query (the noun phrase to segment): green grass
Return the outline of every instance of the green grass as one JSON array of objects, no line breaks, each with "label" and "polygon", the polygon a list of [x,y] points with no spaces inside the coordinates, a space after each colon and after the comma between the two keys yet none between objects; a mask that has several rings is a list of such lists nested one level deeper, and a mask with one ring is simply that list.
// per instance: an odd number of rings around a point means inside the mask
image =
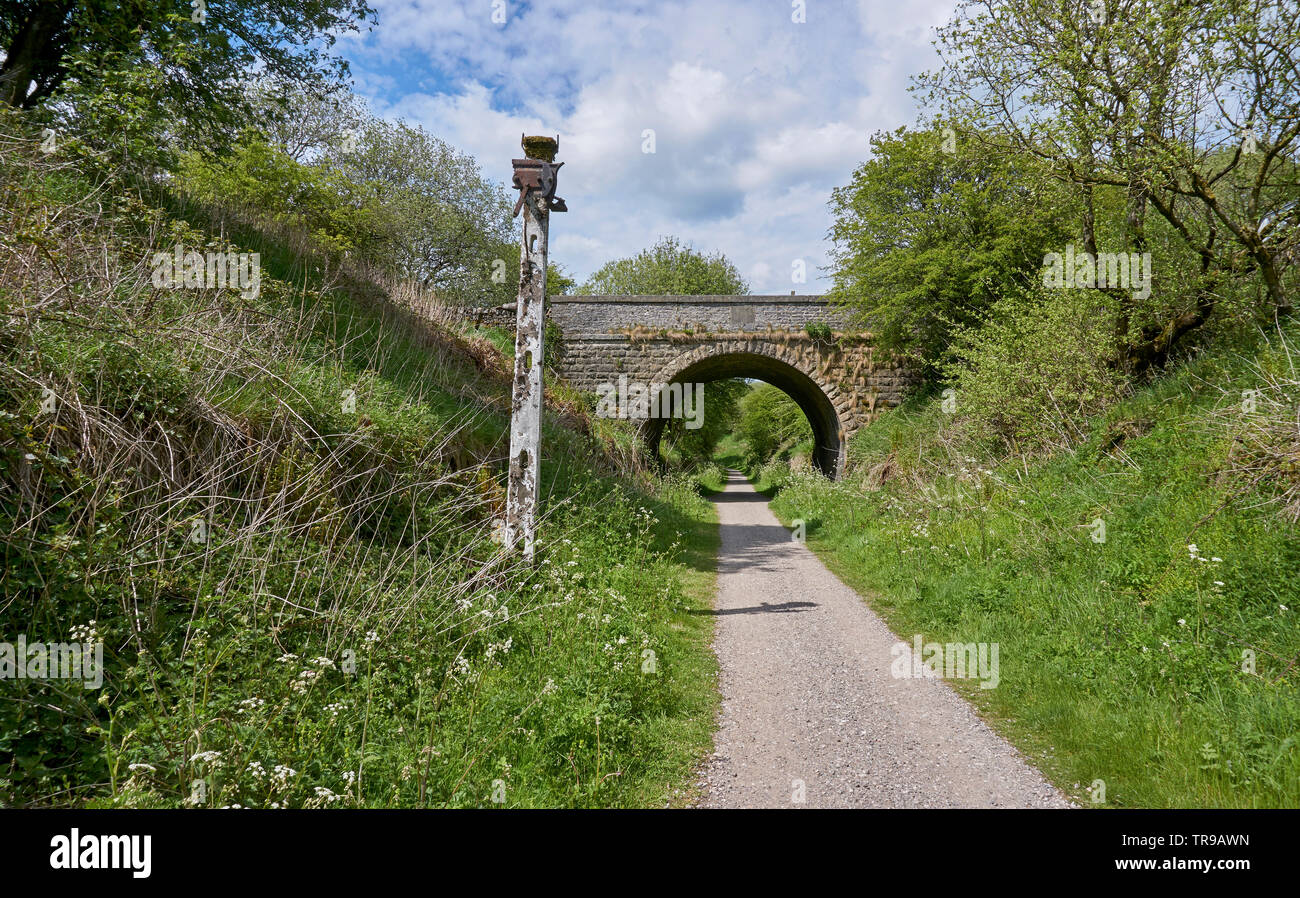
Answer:
[{"label": "green grass", "polygon": [[788,461],[776,458],[753,468],[748,474],[756,491],[770,497],[777,495],[791,477],[791,471]]},{"label": "green grass", "polygon": [[728,434],[719,441],[715,451],[713,461],[718,465],[728,469],[744,471],[746,466],[745,462],[747,447],[745,443],[734,434]]},{"label": "green grass", "polygon": [[[1001,684],[985,691],[967,681],[955,683],[991,722],[1080,803],[1093,807],[1091,785],[1104,780],[1106,807],[1294,807],[1300,804],[1300,705],[1296,661],[1300,653],[1300,535],[1259,492],[1245,490],[1225,472],[1241,390],[1259,386],[1254,361],[1222,352],[1185,365],[1096,420],[1090,441],[1075,450],[1035,462],[977,460],[952,449],[947,431],[951,421],[932,403],[920,401],[888,414],[861,434],[851,449],[857,474],[835,485],[815,475],[789,475],[772,505],[781,520],[806,519],[810,547],[877,610],[903,640],[1000,643]],[[856,479],[870,471],[884,486],[865,490]],[[1243,672],[1243,649],[1255,652],[1255,672]],[[1098,517],[1106,523],[1105,543],[1093,540]]]},{"label": "green grass", "polygon": [[507,358],[513,358],[514,352],[514,334],[502,328],[494,326],[482,327],[476,326],[466,321],[460,328],[460,333],[467,338],[479,337],[486,340]]},{"label": "green grass", "polygon": [[637,804],[654,807],[664,803],[677,807],[689,806],[697,796],[695,779],[683,784],[683,770],[694,771],[711,751],[719,702],[717,659],[712,650],[715,616],[700,612],[712,609],[716,588],[716,569],[720,538],[715,505],[689,493],[664,490],[672,498],[671,509],[686,509],[667,518],[662,528],[677,535],[672,573],[680,583],[682,608],[689,613],[676,613],[666,623],[683,647],[676,654],[674,679],[681,683],[684,697],[683,712],[672,718],[664,718],[657,750],[649,755],[658,755],[657,776],[648,777]]},{"label": "green grass", "polygon": [[712,463],[700,466],[693,476],[694,481],[699,491],[706,495],[724,491],[727,476],[726,467],[716,460]]},{"label": "green grass", "polygon": [[[627,434],[585,431],[567,409],[548,405],[544,417],[538,557],[532,568],[493,544],[491,524],[503,508],[509,373],[482,368],[458,336],[394,311],[374,283],[325,277],[304,243],[248,224],[226,230],[239,247],[263,252],[262,294],[246,300],[222,291],[154,291],[129,267],[171,240],[202,246],[208,235],[177,218],[185,204],[107,214],[75,198],[94,194],[69,171],[45,173],[42,157],[4,153],[0,165],[25,179],[25,193],[1,193],[0,244],[23,256],[0,292],[0,431],[1,630],[45,641],[64,640],[74,627],[90,627],[105,645],[105,683],[98,692],[30,679],[13,684],[0,711],[0,805],[212,806],[590,807],[658,806],[682,800],[710,743],[717,698],[707,605],[711,601],[716,528],[712,507],[692,484],[635,476],[623,466]],[[65,279],[74,293],[56,315],[34,305]],[[41,414],[42,384],[53,384],[60,401],[55,414]],[[33,224],[50,216],[64,223],[51,238]],[[124,269],[93,268],[101,257]]]}]

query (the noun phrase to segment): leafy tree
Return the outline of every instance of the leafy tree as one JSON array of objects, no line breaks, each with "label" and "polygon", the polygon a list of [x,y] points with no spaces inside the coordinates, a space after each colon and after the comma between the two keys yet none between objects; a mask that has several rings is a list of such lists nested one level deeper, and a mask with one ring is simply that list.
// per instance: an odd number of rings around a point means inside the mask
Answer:
[{"label": "leafy tree", "polygon": [[484,296],[499,296],[502,282],[493,280],[493,273],[503,271],[517,280],[518,250],[507,256],[505,247],[513,243],[512,201],[501,183],[485,179],[474,157],[462,153],[417,126],[366,117],[355,146],[325,146],[321,160],[355,182],[371,185],[379,202],[392,213],[389,266],[405,276],[416,278],[451,301],[467,304],[481,302]]},{"label": "leafy tree", "polygon": [[367,122],[373,119],[364,100],[346,89],[326,90],[281,82],[260,79],[248,88],[247,97],[259,129],[264,132],[268,140],[295,161],[310,162],[319,159],[329,150],[350,147],[360,136]]},{"label": "leafy tree", "polygon": [[686,428],[684,418],[670,418],[665,423],[661,444],[667,452],[678,455],[683,462],[689,464],[707,461],[712,458],[718,444],[736,425],[740,411],[740,401],[750,390],[748,383],[740,379],[728,379],[703,384],[703,407],[700,426],[696,428]]},{"label": "leafy tree", "polygon": [[355,251],[366,257],[382,253],[390,243],[397,212],[384,206],[372,184],[352,180],[334,167],[302,164],[252,130],[234,145],[231,152],[218,158],[192,151],[181,156],[176,171],[178,183],[186,193],[214,206],[296,224],[311,235],[323,249],[338,253]]},{"label": "leafy tree", "polygon": [[244,100],[244,81],[255,67],[267,78],[303,85],[337,85],[347,74],[347,61],[328,53],[341,31],[355,31],[375,13],[365,0],[200,0],[192,6],[190,0],[0,0],[0,44],[6,56],[0,66],[0,103],[29,109],[47,101],[71,82],[96,82],[106,73],[149,67],[162,75],[158,101],[193,126],[231,125]]},{"label": "leafy tree", "polygon": [[1119,292],[1115,326],[1116,351],[1123,367],[1135,372],[1162,362],[1182,336],[1203,324],[1216,310],[1225,277],[1257,276],[1273,312],[1288,313],[1292,306],[1284,281],[1300,242],[1300,184],[1295,161],[1300,142],[1300,4],[1251,0],[1126,0],[965,0],[937,41],[945,65],[919,82],[925,98],[944,114],[970,122],[975,138],[1002,152],[1039,155],[1058,175],[1079,186],[1083,249],[1097,253],[1095,194],[1107,187],[1125,192],[1126,247],[1145,251],[1150,209],[1192,250],[1202,273],[1200,286],[1173,309],[1148,309]]},{"label": "leafy tree", "polygon": [[[416,279],[452,304],[492,305],[513,299],[517,286],[519,249],[513,235],[510,200],[502,185],[484,178],[475,160],[419,128],[374,117],[350,94],[327,95],[295,90],[281,94],[260,86],[253,91],[253,102],[266,112],[264,134],[248,129],[228,154],[216,155],[191,152],[185,155],[179,172],[186,190],[208,201],[300,223],[331,249],[352,252],[357,258],[402,277]],[[552,292],[573,286],[560,272],[552,273]],[[283,101],[302,112],[296,123],[279,113]]]},{"label": "leafy tree", "polygon": [[1089,289],[1050,290],[1039,284],[1001,300],[981,327],[962,330],[954,342],[955,361],[946,367],[947,380],[955,387],[956,410],[972,435],[1001,452],[1011,448],[1020,452],[1070,448],[1086,436],[1087,422],[1124,396],[1129,381],[1109,362],[1115,297],[1105,292]]},{"label": "leafy tree", "polygon": [[1067,195],[1032,156],[999,155],[975,145],[945,146],[945,140],[955,141],[955,132],[901,130],[876,134],[871,140],[872,158],[856,170],[851,183],[832,192],[832,298],[853,310],[860,321],[877,333],[881,347],[909,355],[931,376],[947,357],[955,331],[978,321],[1003,296],[1037,278],[1045,252],[1059,247],[1065,232]]},{"label": "leafy tree", "polygon": [[813,439],[811,426],[802,410],[789,396],[775,386],[763,383],[754,386],[739,402],[739,420],[735,431],[744,440],[758,463],[765,462],[781,451]]},{"label": "leafy tree", "polygon": [[673,237],[659,239],[655,245],[631,258],[610,261],[595,272],[582,287],[583,294],[600,295],[733,295],[748,294],[749,287],[733,264],[721,253],[706,255]]},{"label": "leafy tree", "polygon": [[[548,295],[563,295],[572,294],[576,285],[575,279],[569,276],[562,265],[548,260],[547,282],[546,286]],[[516,265],[516,276],[518,269]]]}]

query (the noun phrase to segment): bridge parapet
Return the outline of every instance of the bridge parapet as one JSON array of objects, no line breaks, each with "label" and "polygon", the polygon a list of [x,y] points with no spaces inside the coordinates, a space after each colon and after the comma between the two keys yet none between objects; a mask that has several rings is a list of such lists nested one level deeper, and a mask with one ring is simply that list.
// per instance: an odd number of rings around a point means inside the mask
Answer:
[{"label": "bridge parapet", "polygon": [[619,333],[636,326],[653,329],[708,331],[762,331],[770,329],[802,329],[810,323],[821,322],[837,329],[847,322],[842,311],[829,305],[821,295],[788,295],[700,296],[663,295],[647,296],[556,296],[548,298],[548,314],[567,336]]}]

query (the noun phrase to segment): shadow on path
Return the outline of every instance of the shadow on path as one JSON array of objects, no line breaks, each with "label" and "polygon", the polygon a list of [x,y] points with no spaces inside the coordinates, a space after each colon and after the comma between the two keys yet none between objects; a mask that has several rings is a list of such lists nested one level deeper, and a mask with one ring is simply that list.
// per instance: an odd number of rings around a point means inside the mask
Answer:
[{"label": "shadow on path", "polygon": [[690,614],[704,614],[716,616],[740,614],[779,613],[796,613],[808,608],[817,607],[817,603],[800,601],[789,601],[775,604],[764,602],[756,606],[722,609],[690,610]]}]

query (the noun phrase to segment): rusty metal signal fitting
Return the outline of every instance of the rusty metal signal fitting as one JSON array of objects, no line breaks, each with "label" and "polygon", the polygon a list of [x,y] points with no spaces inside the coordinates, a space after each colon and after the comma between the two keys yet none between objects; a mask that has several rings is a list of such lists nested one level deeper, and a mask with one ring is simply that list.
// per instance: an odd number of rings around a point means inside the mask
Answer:
[{"label": "rusty metal signal fitting", "polygon": [[568,210],[564,200],[555,196],[558,172],[564,163],[553,163],[559,144],[559,137],[521,136],[521,143],[526,159],[512,159],[513,173],[512,186],[520,191],[513,215],[517,218],[529,193],[537,193],[543,210],[554,212],[564,212]]}]

